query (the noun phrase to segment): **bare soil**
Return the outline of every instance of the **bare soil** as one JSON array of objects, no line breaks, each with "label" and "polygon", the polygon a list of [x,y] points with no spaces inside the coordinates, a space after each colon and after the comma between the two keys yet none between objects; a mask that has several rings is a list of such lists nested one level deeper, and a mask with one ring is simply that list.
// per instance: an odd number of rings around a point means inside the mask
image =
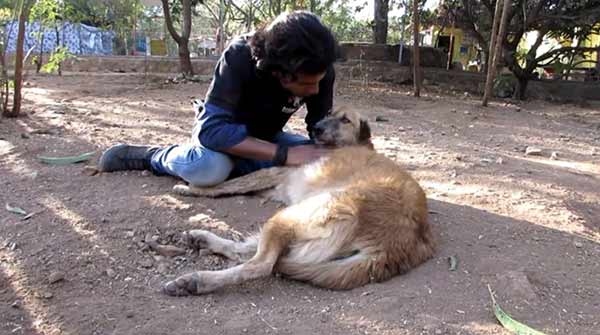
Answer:
[{"label": "bare soil", "polygon": [[[199,227],[235,239],[255,230],[277,209],[254,196],[213,199],[179,197],[170,191],[179,180],[136,171],[93,175],[86,166],[93,166],[101,151],[117,142],[165,145],[188,140],[193,118],[190,98],[204,95],[208,83],[165,84],[164,78],[130,74],[77,73],[62,76],[31,76],[25,90],[24,115],[17,119],[0,119],[0,321],[0,334],[444,334],[508,334],[493,317],[488,285],[497,292],[498,302],[515,318],[549,334],[600,334],[600,106],[557,105],[534,100],[526,103],[496,102],[487,108],[480,107],[478,98],[430,85],[420,99],[410,96],[409,88],[362,82],[347,82],[338,84],[338,103],[363,111],[371,121],[377,150],[396,160],[418,179],[430,198],[430,218],[440,246],[434,259],[405,275],[350,291],[328,291],[275,276],[199,297],[174,298],[159,293],[160,284],[192,270],[225,268],[232,264],[218,256],[192,253],[172,258],[157,255],[142,243],[147,234],[162,243],[182,246],[180,232]],[[47,165],[36,157],[75,155],[93,150],[97,155],[86,164]],[[289,124],[294,131],[303,132],[301,114]],[[30,216],[19,215],[5,209],[6,204],[24,209]],[[541,149],[541,155],[526,155],[527,146]],[[450,271],[449,257],[457,260],[456,270]]]}]

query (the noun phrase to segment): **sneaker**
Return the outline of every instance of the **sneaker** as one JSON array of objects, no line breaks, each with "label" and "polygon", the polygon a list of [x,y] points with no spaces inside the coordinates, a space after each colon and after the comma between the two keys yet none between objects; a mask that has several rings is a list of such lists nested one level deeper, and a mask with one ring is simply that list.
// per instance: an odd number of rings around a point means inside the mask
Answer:
[{"label": "sneaker", "polygon": [[121,144],[117,144],[105,151],[99,159],[98,170],[102,172],[109,172],[125,170],[151,170],[151,166],[150,162],[153,154],[160,148],[158,147],[144,146]]}]

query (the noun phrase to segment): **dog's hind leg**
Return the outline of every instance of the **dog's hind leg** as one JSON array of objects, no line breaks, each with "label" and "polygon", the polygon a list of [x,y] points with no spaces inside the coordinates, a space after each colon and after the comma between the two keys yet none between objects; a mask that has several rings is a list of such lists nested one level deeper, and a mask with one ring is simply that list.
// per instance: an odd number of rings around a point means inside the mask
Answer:
[{"label": "dog's hind leg", "polygon": [[242,242],[238,242],[222,238],[206,230],[191,230],[184,235],[188,246],[194,249],[207,249],[216,254],[219,254],[233,260],[240,261],[248,259],[256,252],[258,239],[258,236],[251,236]]},{"label": "dog's hind leg", "polygon": [[200,271],[187,274],[180,277],[163,285],[162,290],[166,294],[174,296],[194,295],[207,293],[226,286],[238,284],[242,282],[268,276],[272,273],[274,267],[280,255],[287,247],[294,235],[291,227],[279,221],[275,217],[268,221],[265,225],[262,231],[256,254],[249,261],[228,269],[216,271]]}]

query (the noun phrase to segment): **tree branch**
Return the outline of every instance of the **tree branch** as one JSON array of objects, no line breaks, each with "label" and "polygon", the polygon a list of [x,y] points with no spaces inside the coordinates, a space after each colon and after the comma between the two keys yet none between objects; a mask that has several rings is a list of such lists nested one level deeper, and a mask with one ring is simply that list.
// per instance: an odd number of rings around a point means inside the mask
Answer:
[{"label": "tree branch", "polygon": [[570,53],[579,53],[592,52],[596,52],[598,51],[598,47],[564,47],[550,51],[535,59],[535,63],[539,63],[543,61],[556,55],[560,55]]},{"label": "tree branch", "polygon": [[173,26],[173,22],[171,17],[170,10],[168,4],[168,0],[161,0],[162,4],[165,21],[168,30],[172,37],[178,44],[181,43],[181,38],[174,28]]},{"label": "tree branch", "polygon": [[210,7],[207,2],[208,1],[205,1],[202,3],[209,13],[213,18],[215,20],[218,22],[219,20],[219,16],[215,14],[215,13]]},{"label": "tree branch", "polygon": [[183,12],[183,23],[181,39],[184,41],[188,41],[191,33],[191,4],[190,0],[182,0]]}]

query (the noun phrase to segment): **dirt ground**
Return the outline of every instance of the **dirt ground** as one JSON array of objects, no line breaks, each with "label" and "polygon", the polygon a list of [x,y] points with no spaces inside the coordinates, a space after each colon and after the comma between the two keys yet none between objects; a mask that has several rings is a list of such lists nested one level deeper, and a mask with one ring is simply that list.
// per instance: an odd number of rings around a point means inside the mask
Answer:
[{"label": "dirt ground", "polygon": [[[600,107],[591,103],[586,106],[558,105],[537,101],[520,104],[499,101],[487,109],[480,106],[478,98],[429,85],[420,100],[409,95],[409,87],[392,87],[381,84],[339,81],[337,102],[363,111],[371,121],[377,150],[396,160],[418,179],[430,198],[430,219],[440,246],[435,258],[405,275],[350,291],[328,291],[274,276],[203,296],[178,298],[163,295],[159,290],[161,283],[193,270],[222,268],[231,265],[222,257],[192,253],[172,258],[155,254],[141,243],[148,233],[163,243],[181,245],[180,233],[193,228],[209,229],[218,234],[236,239],[257,229],[277,208],[253,196],[212,199],[179,197],[170,191],[177,179],[132,172],[91,175],[85,166],[94,165],[101,151],[116,141],[164,145],[188,140],[193,118],[189,98],[204,95],[208,83],[165,84],[164,79],[133,74],[79,74],[61,76],[30,76],[27,81],[23,117],[0,120],[0,132],[0,334],[462,334],[510,334],[497,324],[491,309],[488,283],[497,293],[498,302],[515,318],[549,334],[600,334]],[[96,154],[89,163],[59,166],[43,164],[36,157],[73,155],[95,150]],[[33,216],[18,215],[5,209],[6,204],[20,207]],[[290,128],[302,132],[302,117],[294,117]],[[541,148],[541,155],[526,155],[526,148]],[[449,257],[458,260],[455,272],[450,270]]]}]

